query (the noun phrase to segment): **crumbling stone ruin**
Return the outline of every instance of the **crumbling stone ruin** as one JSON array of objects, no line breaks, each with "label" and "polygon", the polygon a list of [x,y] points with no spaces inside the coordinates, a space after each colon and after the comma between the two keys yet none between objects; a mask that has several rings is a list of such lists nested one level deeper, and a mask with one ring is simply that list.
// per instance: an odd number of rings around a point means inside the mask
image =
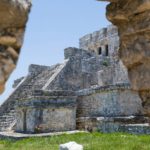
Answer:
[{"label": "crumbling stone ruin", "polygon": [[9,97],[0,108],[0,127],[1,131],[14,130],[18,132],[35,133],[74,130],[76,129],[92,131],[97,130],[104,132],[121,131],[125,131],[133,133],[150,133],[149,122],[149,118],[144,116],[142,102],[137,91],[131,89],[126,68],[120,60],[118,56],[119,42],[118,32],[116,27],[111,25],[107,28],[102,29],[93,33],[80,38],[80,48],[65,48],[64,53],[65,61],[62,63],[51,66],[30,65],[28,75],[17,80],[15,82],[13,86],[15,88],[13,93]]},{"label": "crumbling stone ruin", "polygon": [[[82,114],[83,110],[86,111],[85,107],[79,107],[79,99],[85,98],[89,95],[99,93],[100,95],[105,91],[113,91],[112,88],[117,93],[110,96],[108,94],[104,95],[105,99],[108,95],[109,98],[120,93],[125,90],[130,91],[132,96],[137,95],[132,99],[137,100],[134,104],[137,109],[132,112],[133,117],[129,117],[130,114],[123,113],[122,117],[117,117],[119,113],[114,113],[113,118],[108,115],[105,116],[99,112],[90,113],[96,108],[89,108],[86,118],[84,115],[79,118],[77,114],[77,123],[73,126],[73,118],[68,125],[67,123],[68,128],[72,129],[76,127],[83,129],[91,129],[95,128],[103,131],[116,130],[114,131],[130,130],[130,132],[134,132],[149,133],[149,124],[144,124],[142,123],[148,123],[149,118],[143,116],[149,116],[150,112],[150,102],[149,104],[150,96],[150,83],[149,34],[149,17],[150,4],[149,0],[134,1],[128,0],[98,0],[101,1],[109,1],[110,3],[107,7],[107,17],[112,23],[118,27],[120,40],[120,45],[119,54],[112,57],[112,54],[108,60],[108,53],[110,56],[110,45],[104,45],[102,46],[92,43],[82,48],[90,51],[86,54],[84,50],[80,50],[71,48],[65,51],[65,55],[68,59],[63,64],[59,64],[55,66],[50,67],[31,65],[29,71],[29,75],[26,77],[15,82],[17,87],[13,94],[8,99],[0,108],[1,115],[0,116],[1,123],[0,124],[1,130],[11,129],[16,123],[16,110],[23,113],[21,117],[17,116],[17,129],[21,131],[33,132],[33,129],[37,131],[46,132],[50,129],[47,124],[41,126],[39,122],[44,122],[43,115],[41,108],[44,102],[50,107],[44,109],[51,111],[53,106],[58,102],[62,103],[61,107],[57,107],[58,113],[64,104],[66,109],[72,107],[70,114],[75,114],[74,109],[78,114]],[[0,87],[0,92],[4,91],[4,85],[9,75],[15,66],[21,45],[28,14],[31,4],[29,0],[10,0],[12,1],[5,0],[0,1],[0,14],[1,18],[0,25],[1,64]],[[80,71],[71,69],[72,78],[66,77],[66,72],[64,70],[63,75],[60,75],[68,63],[72,64],[74,66],[83,66],[78,70]],[[65,101],[57,101],[50,103],[41,100],[42,98],[53,99],[54,93],[57,93],[56,99],[64,100],[71,96],[67,102],[71,99],[71,104],[63,103]],[[124,76],[127,72],[125,71],[121,61],[116,61],[118,56],[122,59],[124,64],[127,68],[132,89],[125,80]],[[26,119],[29,113],[33,114],[38,110],[39,115],[35,116],[35,120],[32,122]],[[116,107],[103,103],[106,105],[96,105],[97,107],[102,106],[110,106],[111,109],[107,109],[110,107],[101,107],[108,112]],[[110,76],[111,73],[119,74],[124,72],[119,81],[114,76]],[[51,128],[52,131],[65,129],[64,124],[64,126],[56,129]],[[95,52],[104,56],[100,58],[94,55]],[[82,54],[83,53],[90,57],[76,57]],[[84,65],[89,64],[87,68],[94,69],[93,71],[89,71]],[[28,122],[33,123],[31,127],[27,126]],[[123,106],[129,99],[119,105],[119,106]],[[137,93],[138,92],[142,100],[142,105]],[[74,59],[78,60],[78,63],[75,63]],[[62,89],[66,90],[62,95]],[[45,73],[47,77],[42,78]],[[93,97],[86,100],[93,100]],[[137,126],[137,122],[142,124]],[[114,47],[114,55],[116,49]],[[78,65],[80,61],[82,65]],[[119,104],[117,100],[115,104]],[[85,106],[89,106],[90,102]],[[98,65],[101,68],[97,68]],[[50,113],[47,111],[46,114]],[[81,40],[80,43],[82,45]]]},{"label": "crumbling stone ruin", "polygon": [[0,3],[0,93],[4,92],[5,84],[10,74],[14,69],[16,65],[18,58],[21,46],[22,46],[25,28],[28,17],[28,14],[30,10],[31,4],[31,0],[1,0]]},{"label": "crumbling stone ruin", "polygon": [[98,0],[101,1],[109,1],[110,3],[107,7],[107,11],[106,13],[108,20],[118,27],[120,40],[120,56],[119,56],[128,70],[129,76],[132,86],[133,89],[139,91],[139,93],[142,99],[142,104],[144,108],[144,111],[145,115],[149,116],[150,114],[150,49],[149,51],[150,45],[149,43],[150,39],[150,16],[150,0],[135,0],[137,1],[131,0]]}]

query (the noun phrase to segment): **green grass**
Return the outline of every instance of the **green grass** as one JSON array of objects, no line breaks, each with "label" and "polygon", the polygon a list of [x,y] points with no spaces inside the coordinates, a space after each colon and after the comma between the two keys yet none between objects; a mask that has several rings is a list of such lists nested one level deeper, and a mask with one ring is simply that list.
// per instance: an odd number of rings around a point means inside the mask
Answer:
[{"label": "green grass", "polygon": [[59,145],[70,141],[75,141],[78,143],[83,145],[84,146],[84,150],[150,150],[150,136],[146,135],[133,135],[121,133],[110,134],[92,133],[76,133],[78,134],[66,135],[66,134],[59,136],[47,137],[35,138],[31,138],[14,141],[15,140],[0,140],[0,150],[59,150]]}]

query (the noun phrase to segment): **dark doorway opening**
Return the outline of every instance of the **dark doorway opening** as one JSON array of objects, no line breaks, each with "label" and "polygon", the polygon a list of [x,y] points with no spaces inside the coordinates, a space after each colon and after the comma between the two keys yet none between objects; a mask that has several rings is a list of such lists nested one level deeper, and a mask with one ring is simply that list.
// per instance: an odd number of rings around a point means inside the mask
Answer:
[{"label": "dark doorway opening", "polygon": [[26,123],[27,116],[27,112],[25,108],[23,111],[23,131],[26,132],[27,130],[27,121]]},{"label": "dark doorway opening", "polygon": [[109,56],[109,49],[108,45],[106,45],[105,50],[105,55],[108,56]]},{"label": "dark doorway opening", "polygon": [[101,55],[102,53],[102,48],[100,46],[98,49],[98,55]]}]

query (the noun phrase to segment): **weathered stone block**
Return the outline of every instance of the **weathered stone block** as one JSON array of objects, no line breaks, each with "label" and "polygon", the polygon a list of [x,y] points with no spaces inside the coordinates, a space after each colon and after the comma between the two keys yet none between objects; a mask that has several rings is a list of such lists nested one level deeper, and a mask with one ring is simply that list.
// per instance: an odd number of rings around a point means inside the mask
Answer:
[{"label": "weathered stone block", "polygon": [[92,90],[84,90],[79,92],[79,96],[77,100],[77,117],[87,117],[112,116],[121,116],[138,115],[142,115],[143,112],[141,100],[137,92],[128,89],[122,85],[116,85],[116,87],[114,86],[106,86],[98,89],[98,87]]},{"label": "weathered stone block", "polygon": [[59,150],[83,150],[83,146],[78,144],[75,142],[68,142],[70,143],[62,144],[61,143]]},{"label": "weathered stone block", "polygon": [[[76,128],[76,97],[68,94],[60,95],[56,92],[54,90],[54,94],[50,93],[50,95],[49,95],[47,90],[46,94],[47,96],[42,96],[35,96],[32,98],[24,100],[23,101],[19,103],[17,110],[17,120],[16,131],[20,132],[35,133],[49,132],[68,131],[75,130]],[[57,93],[57,96],[54,95]],[[42,94],[46,95],[44,93],[42,93]],[[66,91],[62,92],[65,93],[65,92]]]}]

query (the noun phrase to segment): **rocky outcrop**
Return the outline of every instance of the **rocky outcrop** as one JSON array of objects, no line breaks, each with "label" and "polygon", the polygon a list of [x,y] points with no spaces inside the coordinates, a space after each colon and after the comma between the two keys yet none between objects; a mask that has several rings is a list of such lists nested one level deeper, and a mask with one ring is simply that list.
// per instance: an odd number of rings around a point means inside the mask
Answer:
[{"label": "rocky outcrop", "polygon": [[[130,78],[132,84],[132,88],[135,90],[139,91],[140,94],[143,101],[143,106],[145,110],[145,115],[150,115],[150,110],[149,112],[150,106],[150,16],[150,0],[140,0],[135,1],[131,0],[106,0],[105,1],[109,1],[110,3],[107,7],[107,13],[106,13],[108,20],[118,27],[120,39],[120,57],[125,65],[128,69],[129,78]],[[99,0],[100,1],[104,1],[104,0]]]},{"label": "rocky outcrop", "polygon": [[23,43],[23,40],[26,23],[28,18],[28,14],[30,10],[31,4],[31,0],[1,0],[0,3],[0,19],[1,17],[0,24],[0,93],[2,93],[4,91],[5,83],[7,80],[11,72],[12,72],[16,65],[20,51],[20,49]]}]

